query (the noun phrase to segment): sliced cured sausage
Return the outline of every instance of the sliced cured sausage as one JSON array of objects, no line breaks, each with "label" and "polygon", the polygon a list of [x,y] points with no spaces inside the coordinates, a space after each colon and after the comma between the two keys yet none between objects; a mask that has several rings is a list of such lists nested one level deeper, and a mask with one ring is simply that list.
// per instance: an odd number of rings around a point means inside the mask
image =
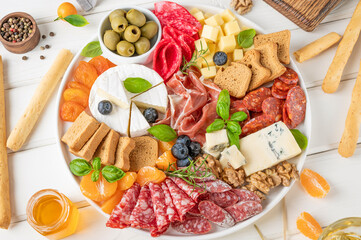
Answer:
[{"label": "sliced cured sausage", "polygon": [[289,90],[285,104],[287,114],[289,119],[291,120],[293,128],[297,127],[299,124],[303,122],[305,117],[306,111],[306,96],[303,90],[300,86],[296,86]]},{"label": "sliced cured sausage", "polygon": [[236,194],[239,197],[239,201],[255,201],[261,203],[261,199],[254,193],[248,190],[242,189],[232,189],[231,191]]},{"label": "sliced cured sausage", "polygon": [[[188,44],[184,39],[185,38],[180,36],[186,35],[172,27],[168,26],[165,26],[163,29],[163,37],[164,39],[168,39],[168,38],[174,41],[181,47],[183,56],[185,57],[186,61],[190,61],[193,52],[191,48]],[[189,40],[188,38],[187,40],[191,42],[190,38]],[[194,44],[194,39],[193,41],[193,46]]]},{"label": "sliced cured sausage", "polygon": [[269,126],[274,123],[274,120],[270,117],[264,114],[260,115],[262,116],[258,116],[252,119],[246,123],[242,129],[242,132],[241,137],[244,137],[248,135],[256,132],[264,128]]},{"label": "sliced cured sausage", "polygon": [[276,122],[282,120],[283,109],[284,101],[273,97],[270,97],[263,101],[262,106],[262,110],[264,113],[265,114],[270,117]]},{"label": "sliced cured sausage", "polygon": [[245,220],[251,217],[256,215],[262,211],[262,206],[259,202],[253,201],[241,201],[243,202],[238,202],[238,203],[226,208],[225,210],[233,217],[236,222],[240,222]]},{"label": "sliced cured sausage", "polygon": [[149,183],[149,187],[151,194],[151,198],[153,205],[153,210],[155,214],[157,229],[160,232],[162,232],[169,227],[170,223],[170,222],[167,215],[167,206],[165,202],[165,198],[163,189],[157,184],[151,182]]},{"label": "sliced cured sausage", "polygon": [[209,193],[209,200],[213,202],[219,206],[223,208],[225,208],[234,204],[238,202],[239,200],[239,199],[238,195],[233,192],[232,193],[232,190],[230,191],[218,193]]},{"label": "sliced cured sausage", "polygon": [[211,201],[201,201],[198,206],[198,208],[201,214],[210,221],[222,227],[230,227],[234,225],[235,221],[231,215],[226,211],[222,208]]},{"label": "sliced cured sausage", "polygon": [[278,78],[276,79],[275,80],[273,85],[278,89],[282,91],[287,91],[291,89],[293,87],[297,85],[298,84],[287,84],[279,79]]},{"label": "sliced cured sausage", "polygon": [[122,198],[120,202],[113,210],[111,214],[109,219],[106,224],[107,227],[116,228],[124,228],[130,226],[130,222],[129,220],[133,210],[136,205],[137,201],[141,188],[139,184],[135,183],[131,188],[126,191]]},{"label": "sliced cured sausage", "polygon": [[180,220],[179,216],[178,215],[177,211],[173,203],[173,202],[172,198],[168,189],[168,187],[165,182],[162,182],[161,184],[161,188],[162,187],[165,199],[165,204],[167,208],[166,211],[169,221],[172,222]]},{"label": "sliced cured sausage", "polygon": [[217,179],[218,180],[216,180],[205,182],[202,184],[208,192],[215,193],[224,192],[228,191],[232,189],[232,187],[226,183],[222,181]]},{"label": "sliced cured sausage", "polygon": [[182,190],[190,197],[196,202],[197,202],[200,195],[205,193],[206,192],[204,189],[197,187],[189,185],[189,184],[180,178],[174,177],[170,177],[171,180]]},{"label": "sliced cured sausage", "polygon": [[262,102],[267,98],[272,96],[270,88],[262,87],[258,89],[250,92],[244,97],[243,102],[244,105],[249,111],[260,112],[262,111]]},{"label": "sliced cured sausage", "polygon": [[286,105],[284,105],[283,108],[283,121],[289,129],[294,129],[296,126],[293,124],[288,115]]},{"label": "sliced cured sausage", "polygon": [[193,216],[200,216],[201,214],[198,208],[198,204],[196,204],[193,208],[189,210],[187,214],[189,214]]},{"label": "sliced cured sausage", "polygon": [[187,215],[184,221],[180,222],[179,221],[172,223],[172,227],[177,231],[183,233],[201,234],[205,234],[212,230],[212,226],[210,222],[206,219],[202,217],[191,216]]},{"label": "sliced cured sausage", "polygon": [[287,68],[287,70],[278,78],[282,81],[287,84],[293,85],[291,84],[297,84],[299,80],[298,74],[293,70],[289,68]]},{"label": "sliced cured sausage", "polygon": [[283,91],[277,88],[276,85],[272,85],[271,92],[273,97],[280,99],[286,99],[288,91]]}]

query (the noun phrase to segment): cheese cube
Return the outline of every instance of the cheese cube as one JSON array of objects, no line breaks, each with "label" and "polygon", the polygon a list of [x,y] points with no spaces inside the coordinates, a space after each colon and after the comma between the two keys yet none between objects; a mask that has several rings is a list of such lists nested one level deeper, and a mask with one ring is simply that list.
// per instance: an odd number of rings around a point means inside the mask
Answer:
[{"label": "cheese cube", "polygon": [[218,159],[221,153],[220,151],[210,151],[207,147],[206,143],[205,143],[202,149],[204,153],[208,154],[214,157],[214,158]]},{"label": "cheese cube", "polygon": [[216,14],[214,15],[209,18],[205,19],[205,23],[208,25],[216,27],[219,26],[221,26],[224,22],[221,16],[222,15]]},{"label": "cheese cube", "polygon": [[222,30],[221,26],[216,27],[219,29],[218,37],[217,38],[217,42],[216,40],[217,44],[219,42],[221,37],[224,36],[223,30]]},{"label": "cheese cube", "polygon": [[238,20],[233,20],[235,21],[231,21],[224,24],[223,28],[225,35],[238,35],[238,34],[241,30],[237,21]]},{"label": "cheese cube", "polygon": [[[204,50],[208,48],[208,43],[207,45],[206,39],[202,38],[199,39],[194,42],[195,44],[195,48],[199,53],[199,51]],[[206,55],[210,53],[209,52],[207,53],[206,54]]]},{"label": "cheese cube", "polygon": [[206,20],[207,19],[210,18],[212,15],[213,17],[213,14],[208,12],[207,11],[204,15]]},{"label": "cheese cube", "polygon": [[236,45],[236,41],[234,36],[232,35],[228,35],[230,36],[225,36],[221,37],[221,38],[218,44],[219,50],[227,53],[231,52],[235,49]]},{"label": "cheese cube", "polygon": [[190,12],[194,17],[194,14],[199,13],[197,12],[202,12],[197,8],[192,8],[190,11]]},{"label": "cheese cube", "polygon": [[218,36],[219,30],[215,27],[209,25],[205,25],[204,24],[202,33],[201,38],[205,38],[214,42],[216,41]]},{"label": "cheese cube", "polygon": [[208,43],[208,51],[210,54],[214,54],[216,51],[215,52],[216,48],[216,44],[212,42]]},{"label": "cheese cube", "polygon": [[[246,164],[246,162],[245,158],[235,145],[232,145],[224,150],[221,154],[220,162],[221,162],[222,167],[226,166],[227,168],[228,163],[235,169],[237,169]],[[227,165],[224,164],[227,163]]]},{"label": "cheese cube", "polygon": [[283,122],[279,121],[259,131],[240,139],[240,150],[244,156],[247,162],[243,167],[247,176],[248,176],[255,172],[264,170],[273,166],[283,161],[287,160],[296,156],[302,152],[291,132]]},{"label": "cheese cube", "polygon": [[199,11],[199,12],[192,14],[203,26],[205,22],[204,23],[205,18],[203,13]]},{"label": "cheese cube", "polygon": [[220,14],[224,22],[228,22],[233,20],[236,19],[235,15],[233,13],[230,9],[226,9],[221,13]]},{"label": "cheese cube", "polygon": [[[206,133],[206,141],[207,149],[211,151],[217,151],[222,152],[229,144],[229,142],[226,129],[224,129],[210,133]],[[215,66],[214,69],[215,71]]]},{"label": "cheese cube", "polygon": [[214,78],[216,76],[217,70],[215,66],[210,66],[208,67],[203,68],[199,71],[201,71],[201,73],[204,77],[205,78]]},{"label": "cheese cube", "polygon": [[214,54],[212,53],[204,57],[204,60],[202,57],[203,62],[202,60],[202,67],[205,68],[209,66],[214,66],[215,64],[213,60],[213,58]]},{"label": "cheese cube", "polygon": [[241,49],[235,49],[233,52],[233,61],[240,61],[243,57],[243,50]]},{"label": "cheese cube", "polygon": [[195,63],[198,68],[201,69],[202,68],[202,64],[204,60],[201,58],[197,58],[199,59],[196,59]]}]

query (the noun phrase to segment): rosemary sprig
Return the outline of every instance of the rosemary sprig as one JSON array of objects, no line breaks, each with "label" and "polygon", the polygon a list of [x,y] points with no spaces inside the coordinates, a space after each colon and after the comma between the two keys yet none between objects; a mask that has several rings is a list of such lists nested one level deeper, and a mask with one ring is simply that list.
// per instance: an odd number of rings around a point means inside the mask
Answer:
[{"label": "rosemary sprig", "polygon": [[207,60],[204,57],[209,50],[208,45],[206,49],[203,49],[202,41],[201,43],[200,41],[201,48],[199,51],[196,47],[194,53],[193,52],[192,57],[188,63],[183,55],[183,62],[182,66],[181,71],[183,74],[187,75],[189,74],[185,71],[188,69],[192,66],[194,66],[198,68],[199,69],[198,65],[196,63],[198,59],[202,59],[204,60],[206,64],[208,69],[209,69],[209,65]]}]

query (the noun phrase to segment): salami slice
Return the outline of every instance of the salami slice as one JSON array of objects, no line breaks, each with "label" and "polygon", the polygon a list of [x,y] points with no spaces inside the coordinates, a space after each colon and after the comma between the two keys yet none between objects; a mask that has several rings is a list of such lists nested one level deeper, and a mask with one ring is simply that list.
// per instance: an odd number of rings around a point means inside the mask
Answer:
[{"label": "salami slice", "polygon": [[[189,45],[185,42],[184,37],[182,38],[183,35],[186,35],[170,26],[165,26],[163,29],[163,36],[165,39],[170,38],[174,41],[180,46],[182,50],[182,54],[188,62],[191,59],[193,51],[191,49]],[[193,41],[193,46],[194,44],[194,39]]]},{"label": "salami slice", "polygon": [[250,112],[250,119],[252,119],[257,117],[263,115],[263,112]]},{"label": "salami slice", "polygon": [[240,222],[245,220],[251,217],[256,215],[262,211],[262,206],[259,202],[253,201],[243,201],[226,208],[225,210],[233,217],[236,222]]},{"label": "salami slice", "polygon": [[298,74],[293,70],[289,68],[287,68],[287,70],[278,78],[285,83],[290,85],[295,84],[297,84],[299,80]]},{"label": "salami slice", "polygon": [[162,232],[169,227],[170,223],[170,222],[167,215],[167,206],[165,202],[165,198],[163,189],[157,184],[151,183],[150,181],[149,186],[149,188],[151,193],[151,197],[153,204],[153,209],[155,214],[156,220],[157,228],[159,232]]},{"label": "salami slice", "polygon": [[232,188],[231,186],[226,183],[222,181],[217,179],[217,180],[205,182],[202,186],[204,186],[207,191],[213,193],[225,192],[231,190]]},{"label": "salami slice", "polygon": [[284,105],[283,108],[283,121],[289,129],[294,129],[296,127],[292,122],[289,117],[287,112],[286,105]]},{"label": "salami slice", "polygon": [[226,211],[222,208],[211,201],[201,201],[198,206],[200,213],[206,218],[210,221],[222,227],[230,227],[234,225],[235,221],[231,215]]},{"label": "salami slice", "polygon": [[283,91],[277,88],[276,85],[272,85],[271,92],[273,97],[280,99],[286,99],[288,91]]},{"label": "salami slice", "polygon": [[201,216],[201,214],[198,208],[198,204],[196,204],[193,208],[189,210],[187,214],[189,214],[193,216]]},{"label": "salami slice", "polygon": [[197,204],[185,193],[171,180],[167,178],[165,181],[168,187],[174,205],[178,213],[180,220],[183,221],[185,217],[185,214]]},{"label": "salami slice", "polygon": [[137,201],[141,188],[139,184],[135,183],[131,188],[126,191],[122,198],[120,202],[113,210],[111,214],[109,219],[106,224],[107,227],[116,228],[120,228],[122,229],[131,225],[129,220],[133,210],[136,205]]},{"label": "salami slice", "polygon": [[212,226],[210,222],[204,218],[202,217],[187,216],[184,221],[180,222],[179,221],[172,223],[172,227],[177,231],[183,233],[201,234],[205,234],[211,231],[212,230]]},{"label": "salami slice", "polygon": [[219,206],[223,208],[225,208],[234,204],[238,202],[239,200],[239,199],[238,195],[233,192],[232,193],[232,190],[230,191],[218,193],[209,193],[209,200],[213,202]]},{"label": "salami slice", "polygon": [[242,189],[232,189],[231,191],[236,194],[239,197],[239,201],[255,201],[261,203],[261,199],[254,193],[248,190]]},{"label": "salami slice", "polygon": [[194,200],[193,201],[197,202],[200,195],[205,193],[206,192],[204,189],[197,187],[192,186],[183,180],[179,178],[174,177],[170,177],[171,180],[182,190],[190,197]]},{"label": "salami slice", "polygon": [[162,188],[164,193],[166,207],[167,207],[166,211],[168,218],[169,221],[172,222],[180,220],[179,216],[178,215],[177,211],[173,203],[172,198],[168,189],[168,187],[165,182],[162,182],[161,185]]},{"label": "salami slice", "polygon": [[294,128],[304,121],[305,116],[306,112],[306,96],[303,90],[300,86],[296,86],[289,90],[285,104],[286,110],[288,117],[291,121]]},{"label": "salami slice", "polygon": [[246,117],[248,118],[240,123],[242,127],[247,121],[251,120],[250,119],[250,113],[244,104],[242,100],[238,100],[234,101],[231,101],[230,110],[230,115],[231,115],[236,112],[242,111],[246,113],[248,117]]},{"label": "salami slice", "polygon": [[264,114],[260,115],[262,116],[258,116],[252,119],[246,123],[242,129],[242,132],[241,137],[244,137],[248,135],[256,132],[264,128],[269,126],[275,122],[273,119],[268,116]]},{"label": "salami slice", "polygon": [[270,117],[276,122],[282,120],[283,109],[284,101],[273,97],[268,97],[270,98],[265,99],[262,104],[262,109],[264,113],[265,114]]},{"label": "salami slice", "polygon": [[298,84],[287,84],[279,79],[278,78],[276,79],[275,80],[273,85],[278,89],[282,91],[287,91],[291,89],[293,87],[297,85]]},{"label": "salami slice", "polygon": [[262,102],[267,98],[272,96],[270,88],[262,87],[258,89],[250,92],[244,97],[243,102],[243,103],[245,106],[249,111],[260,112],[262,111]]}]

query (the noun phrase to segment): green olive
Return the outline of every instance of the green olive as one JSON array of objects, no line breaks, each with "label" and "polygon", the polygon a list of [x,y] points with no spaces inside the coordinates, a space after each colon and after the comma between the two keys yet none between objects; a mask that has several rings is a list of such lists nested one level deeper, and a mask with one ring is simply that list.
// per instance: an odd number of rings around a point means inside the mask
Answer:
[{"label": "green olive", "polygon": [[135,48],[133,44],[126,41],[120,41],[117,45],[116,47],[118,54],[122,56],[129,57],[133,55],[135,51]]},{"label": "green olive", "polygon": [[150,42],[147,38],[143,37],[139,37],[141,38],[136,42],[135,42],[134,46],[135,44],[136,53],[139,55],[143,54],[149,51],[150,47]]},{"label": "green olive", "polygon": [[136,26],[141,27],[145,24],[146,20],[146,18],[144,14],[137,10],[133,9],[132,9],[127,12],[126,17],[129,23]]},{"label": "green olive", "polygon": [[133,43],[137,41],[140,37],[141,33],[140,29],[136,26],[134,25],[130,25],[125,29],[124,34],[123,36],[126,41]]},{"label": "green olive", "polygon": [[114,31],[112,30],[107,30],[104,35],[103,39],[105,46],[109,49],[113,51],[116,50],[116,45],[119,43],[120,39],[120,35]]},{"label": "green olive", "polygon": [[116,16],[116,18],[115,16],[111,22],[111,26],[113,30],[119,33],[123,32],[128,26],[128,22],[125,17]]},{"label": "green olive", "polygon": [[121,9],[117,9],[113,11],[109,14],[109,21],[112,22],[112,19],[116,16],[118,16],[125,17],[126,13],[126,11]]},{"label": "green olive", "polygon": [[157,34],[158,30],[158,25],[153,21],[147,21],[143,27],[141,27],[141,35],[144,37],[148,38],[149,40],[155,36]]}]

